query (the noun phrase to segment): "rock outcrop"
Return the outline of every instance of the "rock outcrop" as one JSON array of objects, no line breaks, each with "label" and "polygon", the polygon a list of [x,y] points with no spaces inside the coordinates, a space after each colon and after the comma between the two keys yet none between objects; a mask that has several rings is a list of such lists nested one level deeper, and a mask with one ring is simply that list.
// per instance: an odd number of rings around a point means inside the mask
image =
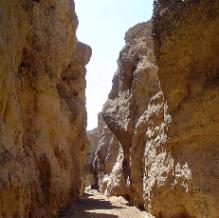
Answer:
[{"label": "rock outcrop", "polygon": [[112,90],[109,95],[109,97],[103,108],[103,115],[106,122],[111,131],[113,132],[121,144],[123,156],[120,166],[120,172],[124,174],[124,181],[126,189],[125,195],[129,197],[131,202],[140,207],[143,207],[144,203],[143,194],[143,162],[144,152],[145,130],[142,126],[143,118],[148,115],[146,113],[150,99],[160,91],[159,82],[157,75],[157,68],[155,64],[155,59],[153,50],[152,29],[152,22],[137,24],[127,32],[125,38],[126,44],[120,54],[118,62],[118,69],[114,77]]},{"label": "rock outcrop", "polygon": [[[219,217],[219,174],[218,159],[219,151],[218,147],[219,143],[219,136],[218,132],[219,122],[219,115],[218,111],[219,101],[219,31],[218,27],[219,23],[219,2],[203,0],[201,1],[162,1],[160,0],[155,2],[154,16],[153,20],[154,24],[153,32],[155,44],[155,50],[159,68],[159,77],[164,96],[168,104],[167,113],[172,120],[168,125],[170,126],[165,131],[166,141],[162,146],[158,146],[157,157],[149,160],[150,164],[147,171],[149,180],[146,187],[146,195],[150,209],[153,213],[162,217],[200,217],[205,218],[210,217],[214,218]],[[160,164],[156,165],[159,160]]]},{"label": "rock outcrop", "polygon": [[98,128],[95,128],[95,129],[87,131],[87,134],[90,146],[88,147],[90,148],[87,154],[86,162],[85,175],[84,174],[85,181],[85,185],[87,188],[90,187],[94,189],[97,189],[95,177],[93,169],[93,162],[95,158],[95,151],[96,153],[99,137]]},{"label": "rock outcrop", "polygon": [[91,49],[86,45],[77,41],[76,30],[78,23],[74,8],[74,0],[53,1],[45,0],[41,1],[15,0],[11,1],[0,1],[0,84],[1,88],[0,97],[0,218],[25,217],[53,217],[59,208],[65,206],[71,197],[78,197],[82,186],[81,181],[84,160],[87,148],[86,126],[85,91],[85,67],[91,55]]},{"label": "rock outcrop", "polygon": [[[151,31],[152,26],[151,22],[140,24],[130,29],[126,35],[126,45],[120,54],[118,62],[118,70],[114,76],[112,90],[102,112],[105,122],[113,134],[111,137],[116,137],[121,145],[122,158],[114,160],[114,166],[117,166],[117,171],[124,179],[120,187],[125,187],[123,195],[128,196],[131,202],[138,206],[143,207],[157,217],[168,218],[180,218],[219,217],[219,190],[218,151],[219,136],[217,130],[219,126],[219,115],[218,111],[219,101],[219,28],[219,1],[167,1],[157,0],[155,4],[153,20],[153,35]],[[105,151],[109,148],[109,144],[105,144]],[[101,185],[105,183],[103,179]],[[154,55],[155,50],[156,62]]]},{"label": "rock outcrop", "polygon": [[100,112],[98,115],[98,125],[95,129],[89,130],[87,132],[88,139],[90,144],[90,148],[87,154],[87,163],[86,180],[86,184],[87,186],[91,186],[91,188],[98,189],[98,182],[97,171],[94,170],[93,165],[94,161],[96,157],[96,153],[98,146],[103,130],[106,125],[102,118],[102,116]]},{"label": "rock outcrop", "polygon": [[[115,163],[118,162],[123,163],[119,160],[122,160],[123,154],[120,148],[121,147],[118,141],[110,130],[107,126],[102,117],[102,113],[99,113],[98,118],[98,127],[92,131],[96,137],[89,137],[92,144],[95,141],[97,147],[95,153],[92,165],[94,181],[95,181],[93,187],[98,189],[107,195],[123,195],[124,193],[121,183],[123,182],[123,178],[119,172],[120,168],[114,168]],[[93,141],[91,140],[94,138],[96,139]],[[117,177],[112,175],[119,175]],[[97,141],[96,138],[97,137]]]},{"label": "rock outcrop", "polygon": [[88,165],[91,166],[93,165],[93,163],[95,156],[95,152],[96,152],[99,139],[99,130],[100,129],[96,128],[95,129],[87,131],[88,138],[91,145],[89,150],[88,155],[87,162],[88,160]]}]

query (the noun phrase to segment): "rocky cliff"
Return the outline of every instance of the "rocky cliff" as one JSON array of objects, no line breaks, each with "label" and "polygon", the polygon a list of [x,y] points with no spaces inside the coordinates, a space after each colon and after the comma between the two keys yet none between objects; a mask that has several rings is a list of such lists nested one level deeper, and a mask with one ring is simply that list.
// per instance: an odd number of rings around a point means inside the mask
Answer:
[{"label": "rocky cliff", "polygon": [[96,128],[91,130],[88,130],[87,133],[88,139],[90,144],[90,148],[87,154],[87,162],[86,181],[86,185],[91,187],[92,188],[98,189],[98,183],[97,172],[93,167],[94,160],[96,159],[96,154],[99,142],[102,135],[103,130],[106,125],[102,117],[102,115],[100,112],[98,115],[98,124]]},{"label": "rocky cliff", "polygon": [[0,84],[1,88],[0,97],[0,218],[25,217],[52,217],[60,207],[65,206],[71,196],[78,198],[81,187],[82,168],[87,147],[86,127],[85,92],[85,65],[89,60],[91,53],[91,48],[77,41],[76,30],[78,23],[74,8],[74,0],[52,1],[46,0],[42,1],[14,0],[12,1],[0,1]]},{"label": "rocky cliff", "polygon": [[124,195],[125,195],[129,198],[131,202],[140,207],[143,207],[144,203],[143,194],[143,171],[144,167],[143,163],[145,134],[145,129],[142,122],[147,115],[146,111],[151,98],[160,91],[159,82],[157,75],[157,69],[153,50],[152,29],[152,22],[137,24],[127,32],[125,38],[126,44],[120,54],[118,61],[118,69],[114,77],[112,90],[109,95],[109,97],[103,108],[103,116],[108,126],[118,140],[121,144],[123,156],[121,160],[120,168],[120,174],[124,174],[124,183],[121,187],[126,187]]},{"label": "rocky cliff", "polygon": [[97,147],[94,158],[93,163],[93,173],[95,181],[94,187],[108,196],[113,195],[120,196],[125,194],[124,190],[126,188],[122,186],[126,183],[124,183],[123,174],[121,174],[121,167],[115,167],[116,162],[118,166],[121,166],[123,155],[120,144],[116,138],[107,126],[103,118],[102,113],[99,113],[98,118],[98,136]]},{"label": "rocky cliff", "polygon": [[[118,69],[113,80],[113,86],[102,112],[105,122],[115,138],[117,138],[121,147],[121,158],[114,161],[118,174],[123,179],[123,183],[117,183],[120,187],[124,188],[121,194],[127,196],[131,202],[139,207],[143,207],[157,217],[168,218],[196,218],[219,217],[219,192],[218,149],[219,137],[218,133],[219,119],[218,107],[219,103],[219,28],[219,1],[167,1],[157,0],[154,4],[153,26],[151,22],[140,24],[130,29],[126,34],[126,45],[121,52],[118,61]],[[117,177],[112,174],[114,166],[110,173],[112,180]],[[115,185],[110,183],[110,190],[114,190]],[[109,144],[105,144],[105,151],[109,148]],[[106,192],[115,195],[119,193],[113,192]],[[102,180],[101,185],[106,181]]]},{"label": "rocky cliff", "polygon": [[[218,129],[219,125],[219,115],[218,111],[219,101],[219,31],[218,27],[219,23],[219,2],[203,0],[201,1],[162,1],[160,0],[155,2],[154,18],[153,17],[154,26],[153,30],[154,34],[155,48],[156,55],[159,67],[159,77],[164,96],[168,104],[167,112],[172,120],[166,133],[167,139],[165,144],[159,148],[158,154],[163,156],[162,161],[159,167],[161,169],[159,178],[154,167],[149,167],[148,172],[150,176],[154,177],[154,181],[147,184],[146,195],[152,210],[155,214],[159,214],[163,217],[219,217],[219,174],[218,159],[219,151],[218,147],[219,141]],[[150,165],[157,162],[159,158],[150,159]]]}]

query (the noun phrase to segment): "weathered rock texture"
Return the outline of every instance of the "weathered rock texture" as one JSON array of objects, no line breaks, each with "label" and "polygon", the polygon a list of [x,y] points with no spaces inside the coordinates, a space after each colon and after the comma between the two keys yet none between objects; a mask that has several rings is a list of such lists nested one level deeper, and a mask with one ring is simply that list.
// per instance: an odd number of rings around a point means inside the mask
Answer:
[{"label": "weathered rock texture", "polygon": [[149,180],[146,187],[146,195],[151,209],[154,213],[163,217],[210,217],[214,218],[219,217],[219,169],[218,164],[219,146],[219,136],[218,132],[219,124],[219,115],[218,111],[219,103],[219,31],[218,27],[219,23],[219,2],[203,0],[201,1],[162,1],[160,0],[155,2],[154,21],[154,31],[155,49],[159,67],[159,77],[164,96],[168,104],[167,112],[172,121],[164,133],[168,139],[164,145],[154,144],[157,148],[156,158],[154,157],[148,160],[150,164],[147,171]]},{"label": "weathered rock texture", "polygon": [[11,1],[0,1],[0,85],[1,89],[0,96],[0,218],[25,217],[52,217],[60,207],[65,206],[71,196],[78,197],[81,187],[81,178],[84,159],[87,146],[86,131],[85,86],[85,65],[91,56],[91,48],[77,41],[75,32],[78,24],[74,9],[74,4],[73,0],[53,1],[45,0],[41,1],[15,0]]},{"label": "weathered rock texture", "polygon": [[87,154],[86,162],[85,175],[84,174],[85,180],[85,186],[87,187],[91,186],[91,188],[97,188],[95,180],[95,177],[93,169],[93,162],[95,158],[95,153],[97,149],[99,137],[98,130],[98,128],[95,128],[95,129],[87,131],[87,134],[89,142],[89,150]]},{"label": "weathered rock texture", "polygon": [[87,131],[88,138],[91,145],[88,153],[88,159],[87,157],[88,164],[92,166],[95,156],[95,152],[96,152],[99,139],[99,128],[95,128],[95,129]]},{"label": "weathered rock texture", "polygon": [[[128,196],[131,202],[140,207],[143,206],[157,217],[168,218],[205,218],[210,217],[215,218],[219,217],[219,174],[218,159],[219,151],[218,147],[219,139],[218,129],[219,125],[219,42],[219,1],[164,1],[160,0],[155,2],[153,21],[153,41],[151,33],[151,23],[140,24],[129,30],[126,36],[126,45],[120,54],[118,62],[118,69],[113,80],[113,86],[103,110],[103,116],[109,128],[121,144],[123,156],[121,162],[117,160],[114,165],[119,163],[120,175],[123,175],[124,181],[121,186],[126,187],[123,194]],[[153,53],[155,48],[156,62]],[[155,63],[160,67],[158,71]]]},{"label": "weathered rock texture", "polygon": [[118,139],[121,144],[123,156],[120,166],[120,172],[124,174],[124,180],[126,190],[124,195],[128,196],[133,203],[142,208],[144,204],[143,193],[143,160],[144,152],[145,130],[142,125],[151,97],[160,91],[153,49],[152,33],[151,35],[152,26],[151,22],[138,24],[127,32],[125,37],[126,45],[121,52],[118,61],[118,69],[114,77],[112,90],[109,95],[109,98],[104,106],[103,113],[104,118],[108,126]]},{"label": "weathered rock texture", "polygon": [[[117,171],[117,169],[112,170],[114,166],[118,159],[118,161],[122,158],[122,154],[120,148],[121,147],[118,141],[114,136],[113,134],[106,125],[106,124],[103,119],[102,114],[101,112],[98,116],[98,125],[97,129],[98,131],[96,132],[97,140],[95,140],[97,147],[93,161],[92,165],[93,171],[94,180],[95,182],[93,187],[98,188],[99,190],[107,195],[111,195],[112,191],[116,196],[115,189],[119,189],[120,194],[118,195],[123,195],[122,189],[120,184],[123,180],[122,181],[123,177],[118,173],[117,173],[119,177],[113,176]],[[111,179],[113,178],[114,180]],[[113,183],[114,185],[111,184]]]},{"label": "weathered rock texture", "polygon": [[104,127],[106,125],[102,118],[102,116],[100,112],[98,115],[98,125],[95,129],[87,131],[87,135],[89,140],[90,145],[89,150],[87,154],[87,159],[86,178],[86,185],[89,186],[91,185],[91,188],[95,188],[96,189],[98,188],[97,181],[98,181],[96,173],[98,172],[94,170],[93,165],[94,161],[96,157],[96,153],[99,141]]}]

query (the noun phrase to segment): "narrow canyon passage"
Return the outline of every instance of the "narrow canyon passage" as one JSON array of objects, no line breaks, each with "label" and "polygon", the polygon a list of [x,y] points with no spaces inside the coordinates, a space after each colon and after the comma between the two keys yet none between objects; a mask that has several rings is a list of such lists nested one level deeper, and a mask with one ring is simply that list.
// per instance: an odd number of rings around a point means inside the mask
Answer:
[{"label": "narrow canyon passage", "polygon": [[[153,0],[119,1],[113,0],[99,1],[76,0],[85,17],[77,17],[75,4],[75,0],[20,0],[6,1],[0,0],[0,218],[135,218],[181,218],[219,218],[219,37],[219,0]],[[84,36],[99,42],[100,53],[96,54],[95,44],[84,41]],[[83,25],[83,19],[87,21],[86,32],[76,33],[79,23]],[[95,112],[93,116],[97,122],[90,128],[89,109],[93,114],[93,107]],[[136,24],[128,20],[144,21],[147,11],[150,15],[149,21]],[[117,50],[117,62],[110,56],[112,48]],[[88,64],[96,55],[97,61],[92,68]],[[108,81],[107,71],[114,73],[112,81]],[[110,84],[108,92],[103,95],[106,84]],[[125,34],[121,42],[117,33]],[[98,86],[97,77],[100,81],[100,90],[94,91]],[[92,21],[93,16],[99,13],[100,17]],[[110,13],[110,3],[116,15]],[[121,24],[121,32],[116,27],[117,23]],[[91,70],[99,72],[96,78]],[[102,104],[98,108],[98,101],[102,98]],[[89,99],[94,103],[90,110]],[[120,52],[115,48],[124,46]],[[144,16],[139,20],[138,13]],[[89,191],[84,187],[92,187]]]},{"label": "narrow canyon passage", "polygon": [[79,202],[74,202],[74,201],[69,205],[68,209],[65,209],[60,212],[59,218],[77,218],[81,217],[86,218],[150,218],[153,216],[148,215],[146,212],[138,210],[137,208],[133,206],[129,206],[128,202],[123,198],[121,197],[109,197],[109,198],[100,193],[95,190],[89,190]]}]

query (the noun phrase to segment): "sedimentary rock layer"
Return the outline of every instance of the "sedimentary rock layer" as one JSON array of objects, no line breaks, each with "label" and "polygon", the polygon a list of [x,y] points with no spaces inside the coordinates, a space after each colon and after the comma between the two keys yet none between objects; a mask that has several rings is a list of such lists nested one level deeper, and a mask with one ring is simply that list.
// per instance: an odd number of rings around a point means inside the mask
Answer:
[{"label": "sedimentary rock layer", "polygon": [[144,204],[143,193],[143,171],[144,141],[145,130],[141,126],[142,119],[146,116],[145,112],[147,109],[151,97],[160,91],[153,49],[153,43],[151,34],[152,28],[152,22],[137,24],[127,32],[125,38],[126,44],[120,54],[118,62],[118,69],[113,80],[113,86],[108,99],[103,108],[103,115],[106,122],[111,131],[113,132],[121,144],[123,154],[122,163],[119,165],[124,176],[126,191],[125,195],[127,195],[134,204],[142,208]]},{"label": "sedimentary rock layer", "polygon": [[25,217],[52,217],[60,207],[65,206],[71,196],[78,197],[81,187],[81,176],[84,158],[87,147],[86,127],[85,92],[85,65],[89,60],[91,53],[91,48],[77,41],[75,33],[78,23],[74,8],[73,0],[53,1],[45,0],[41,1],[15,0],[11,1],[0,1],[0,85],[1,89],[0,96],[0,218]]},{"label": "sedimentary rock layer", "polygon": [[[219,138],[218,130],[219,124],[219,115],[218,111],[219,101],[219,31],[218,27],[219,23],[219,2],[206,0],[198,1],[155,1],[154,21],[154,33],[155,49],[159,67],[159,77],[164,96],[168,104],[168,113],[172,121],[169,125],[168,131],[166,131],[167,140],[162,149],[166,156],[163,160],[159,168],[162,169],[162,181],[156,178],[150,166],[149,174],[155,178],[153,183],[147,185],[147,198],[154,213],[164,217],[219,217],[219,171],[218,162],[219,148],[218,150]],[[157,154],[162,154],[160,150]]]},{"label": "sedimentary rock layer", "polygon": [[123,178],[117,170],[114,166],[117,161],[121,162],[123,154],[120,148],[121,147],[118,141],[110,130],[107,126],[104,120],[103,121],[102,113],[99,113],[98,118],[98,127],[91,132],[96,136],[95,139],[98,139],[93,141],[91,137],[89,136],[91,143],[96,143],[96,150],[94,154],[94,158],[92,163],[94,182],[93,187],[98,189],[107,195],[112,195],[112,193],[115,195],[123,195],[124,189],[122,186]]},{"label": "sedimentary rock layer", "polygon": [[100,112],[98,115],[98,124],[96,128],[92,130],[87,131],[88,139],[89,139],[90,147],[89,151],[87,155],[87,164],[86,181],[86,185],[89,186],[91,185],[92,188],[98,189],[98,175],[97,177],[98,171],[94,169],[93,165],[95,161],[99,143],[103,133],[104,129],[105,126],[106,128],[106,125],[102,117],[102,115]]},{"label": "sedimentary rock layer", "polygon": [[[218,151],[219,136],[218,132],[219,122],[218,108],[219,104],[219,28],[219,1],[164,1],[160,0],[155,2],[153,21],[153,41],[151,33],[152,23],[140,24],[129,30],[126,36],[126,45],[120,54],[118,62],[118,69],[113,80],[113,86],[103,110],[103,116],[107,125],[121,145],[123,155],[122,162],[119,166],[120,172],[124,179],[122,186],[127,188],[123,194],[127,195],[132,203],[149,211],[156,216],[166,218],[189,217],[219,217],[219,190]],[[153,53],[155,49],[156,63]],[[120,162],[116,161],[114,166]]]}]

